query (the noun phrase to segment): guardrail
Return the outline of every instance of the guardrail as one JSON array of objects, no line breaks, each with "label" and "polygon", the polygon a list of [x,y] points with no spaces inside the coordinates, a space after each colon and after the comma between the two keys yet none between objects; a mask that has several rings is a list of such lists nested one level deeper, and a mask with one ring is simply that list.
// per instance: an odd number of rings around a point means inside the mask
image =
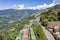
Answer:
[{"label": "guardrail", "polygon": [[33,28],[30,28],[30,32],[31,40],[36,40],[35,34],[34,33]]}]

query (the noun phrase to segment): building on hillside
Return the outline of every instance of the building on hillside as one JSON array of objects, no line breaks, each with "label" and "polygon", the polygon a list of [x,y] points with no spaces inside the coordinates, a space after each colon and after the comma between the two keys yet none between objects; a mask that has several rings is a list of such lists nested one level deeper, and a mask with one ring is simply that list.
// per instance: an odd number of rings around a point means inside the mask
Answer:
[{"label": "building on hillside", "polygon": [[48,26],[50,31],[52,31],[52,32],[60,37],[59,34],[60,36],[60,29],[59,31],[60,25],[60,21],[50,21],[52,22],[48,22],[47,26]]}]

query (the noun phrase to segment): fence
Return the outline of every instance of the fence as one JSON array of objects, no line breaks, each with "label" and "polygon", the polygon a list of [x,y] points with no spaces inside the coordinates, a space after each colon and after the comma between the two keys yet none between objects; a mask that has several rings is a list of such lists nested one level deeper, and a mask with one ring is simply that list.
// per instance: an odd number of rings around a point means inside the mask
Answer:
[{"label": "fence", "polygon": [[35,34],[34,33],[33,28],[30,28],[30,32],[31,40],[36,40]]}]

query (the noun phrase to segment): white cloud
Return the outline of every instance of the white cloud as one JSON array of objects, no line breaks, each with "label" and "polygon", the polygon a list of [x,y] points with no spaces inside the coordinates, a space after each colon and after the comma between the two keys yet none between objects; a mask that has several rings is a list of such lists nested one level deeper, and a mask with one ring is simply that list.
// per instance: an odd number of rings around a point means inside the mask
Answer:
[{"label": "white cloud", "polygon": [[49,4],[49,5],[45,3],[43,5],[39,5],[31,7],[27,7],[25,8],[24,5],[25,4],[13,5],[12,8],[14,9],[18,9],[18,10],[22,9],[35,9],[33,10],[38,9],[40,10],[41,9],[45,9],[51,7],[55,5],[54,3]]},{"label": "white cloud", "polygon": [[18,5],[14,5],[10,8],[17,9],[24,9],[24,4],[20,4]]},{"label": "white cloud", "polygon": [[44,9],[48,7],[48,5],[44,3],[43,5],[38,5],[34,7],[29,7],[26,9],[35,9],[33,10],[38,9]]},{"label": "white cloud", "polygon": [[38,5],[34,7],[29,7],[25,9],[35,9],[33,10],[37,9],[41,10],[39,9],[45,9],[53,6],[57,4],[52,3],[48,5],[49,4],[44,3],[43,5]]},{"label": "white cloud", "polygon": [[54,3],[58,5],[60,2],[59,0],[52,0],[53,2]]},{"label": "white cloud", "polygon": [[[45,9],[56,5],[55,1],[56,3],[56,0],[51,0],[54,1],[50,4],[49,5],[45,3],[43,5],[39,5],[32,7],[28,7],[25,9],[35,9],[33,10],[38,9],[40,10],[41,9]],[[58,3],[57,2],[57,4],[58,4]]]},{"label": "white cloud", "polygon": [[25,8],[24,5],[25,4],[13,5],[12,7],[13,9],[35,9],[33,10],[38,9],[40,10],[41,9],[45,9],[53,6],[56,5],[55,1],[57,0],[51,0],[54,1],[50,4],[49,5],[45,3],[44,4],[31,7],[27,7]]},{"label": "white cloud", "polygon": [[44,3],[44,4],[31,7],[25,7],[25,5],[24,4],[14,5],[9,8],[15,9],[19,9],[17,10],[24,9],[35,9],[33,10],[37,9],[41,10],[39,9],[45,9],[53,6],[59,3],[56,3],[57,0],[51,0],[54,1],[50,4],[48,4]]}]

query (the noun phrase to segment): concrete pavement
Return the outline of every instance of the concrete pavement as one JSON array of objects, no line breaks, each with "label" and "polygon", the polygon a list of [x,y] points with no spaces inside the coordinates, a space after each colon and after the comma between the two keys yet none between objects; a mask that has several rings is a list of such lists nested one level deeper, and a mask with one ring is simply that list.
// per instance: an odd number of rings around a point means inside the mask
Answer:
[{"label": "concrete pavement", "polygon": [[44,27],[40,24],[42,29],[43,29],[44,32],[48,40],[55,40],[55,39],[51,33]]},{"label": "concrete pavement", "polygon": [[21,30],[19,31],[23,33],[23,36],[21,37],[16,37],[16,40],[28,40],[28,38],[29,28],[31,27],[32,23],[31,22],[27,24],[26,24],[24,28]]}]

